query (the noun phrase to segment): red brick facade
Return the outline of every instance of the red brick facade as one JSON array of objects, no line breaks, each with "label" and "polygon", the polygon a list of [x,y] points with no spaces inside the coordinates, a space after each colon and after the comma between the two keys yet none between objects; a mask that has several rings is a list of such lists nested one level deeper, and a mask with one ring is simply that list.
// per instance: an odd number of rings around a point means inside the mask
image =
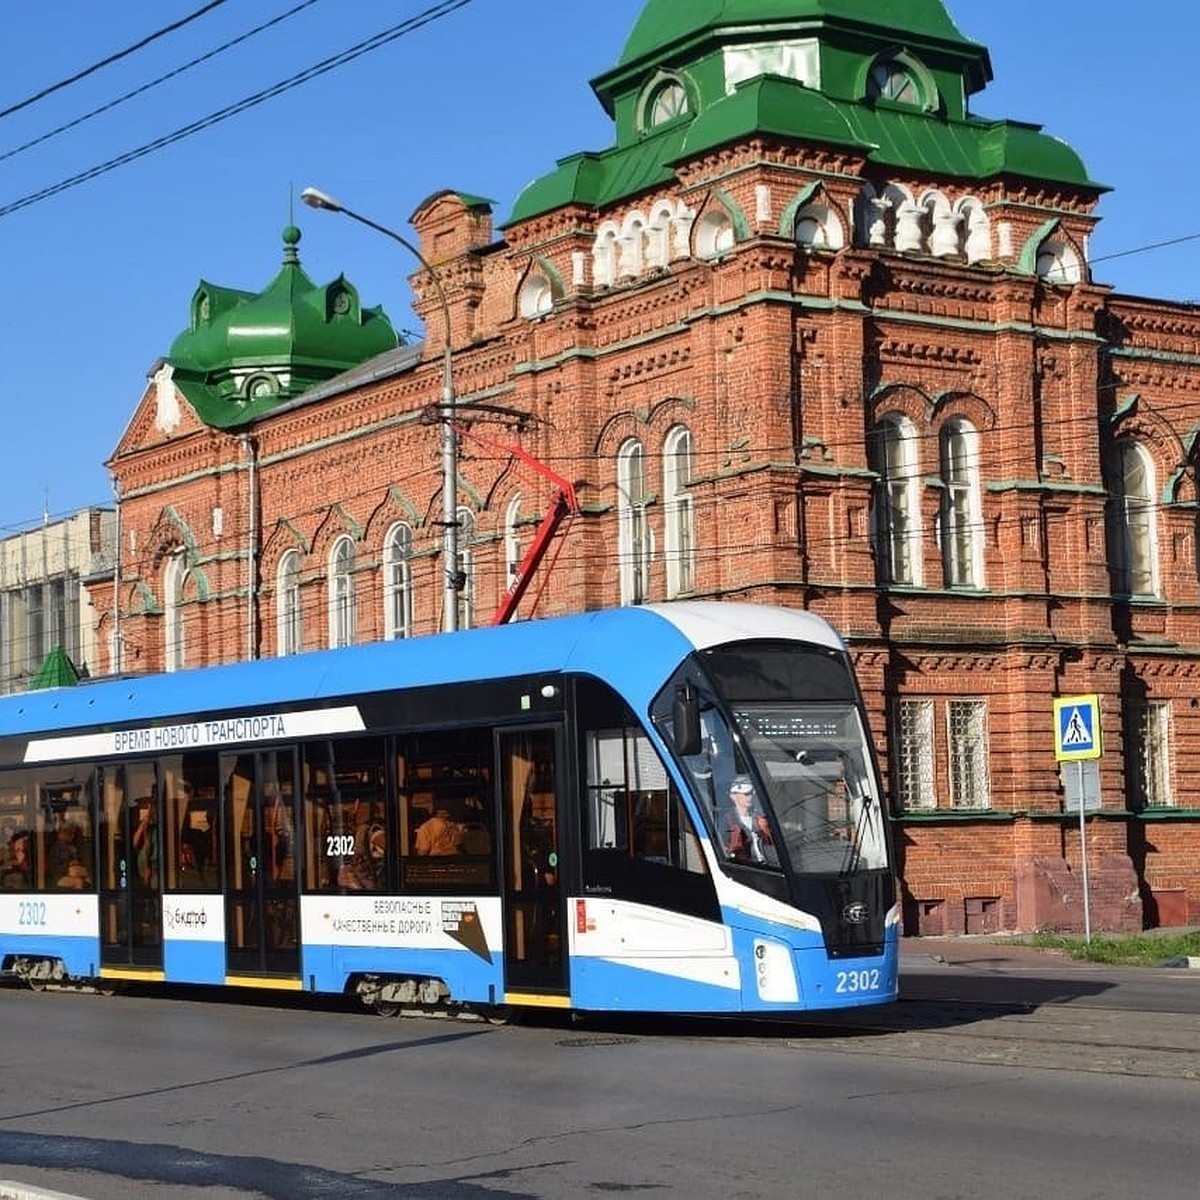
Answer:
[{"label": "red brick facade", "polygon": [[[1083,927],[1079,818],[1064,811],[1051,717],[1054,696],[1098,693],[1103,717],[1102,810],[1086,819],[1091,926],[1105,930],[1184,921],[1200,913],[1200,802],[1190,793],[1200,748],[1200,585],[1197,580],[1195,431],[1200,422],[1200,315],[1185,306],[1119,297],[1097,283],[1052,283],[1034,271],[1032,257],[1049,238],[1083,262],[1097,193],[1002,178],[968,187],[951,180],[876,174],[860,154],[757,138],[679,163],[673,183],[604,211],[569,205],[494,233],[489,214],[449,193],[430,198],[412,223],[450,301],[455,387],[463,420],[492,439],[515,442],[576,484],[583,511],[559,537],[538,616],[621,602],[617,457],[632,438],[645,448],[650,600],[668,596],[663,445],[681,424],[692,434],[693,595],[813,608],[841,629],[855,651],[896,816],[894,831],[908,933]],[[164,567],[180,551],[188,569],[181,602],[186,666],[278,653],[276,576],[284,553],[299,552],[304,649],[329,645],[329,552],[341,536],[353,541],[357,641],[384,637],[384,537],[398,521],[411,527],[415,634],[439,628],[442,594],[439,428],[421,417],[439,398],[443,322],[437,292],[423,272],[412,280],[429,336],[419,365],[352,373],[233,435],[205,427],[188,408],[169,431],[150,387],[111,462],[122,495],[120,596],[95,595],[103,642],[118,621],[125,670],[154,671],[165,667]],[[522,546],[550,498],[546,485],[508,457],[463,439],[457,503],[469,511],[475,623],[486,623],[507,585],[506,513],[519,493]],[[981,257],[931,241],[907,251],[853,221],[868,183],[960,203],[969,193],[990,221],[990,252]],[[916,457],[918,584],[884,587],[877,519],[881,498],[870,433],[888,415],[907,420]],[[1133,437],[1153,461],[1155,588],[1131,599],[1115,583],[1113,446]],[[939,438],[957,420],[976,432],[981,573],[971,587],[946,586],[946,485]],[[638,257],[608,285],[595,282],[598,230],[659,209],[682,213],[683,242],[648,266]],[[931,701],[928,805],[905,812],[898,790],[897,700]],[[1132,703],[1164,704],[1167,792],[1137,804],[1125,732]],[[950,713],[965,723],[984,713],[986,804],[956,804]],[[797,245],[796,214],[819,204],[843,233],[839,250]],[[536,272],[555,285],[550,311],[522,317],[522,290]],[[733,244],[712,256],[700,246],[706,217],[733,214]]]}]

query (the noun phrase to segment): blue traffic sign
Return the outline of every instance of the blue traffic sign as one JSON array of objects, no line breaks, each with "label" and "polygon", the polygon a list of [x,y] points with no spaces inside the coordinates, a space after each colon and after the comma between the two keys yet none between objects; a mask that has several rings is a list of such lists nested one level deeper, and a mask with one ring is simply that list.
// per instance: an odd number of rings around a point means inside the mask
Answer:
[{"label": "blue traffic sign", "polygon": [[1102,754],[1102,743],[1099,704],[1099,698],[1096,694],[1071,697],[1065,697],[1054,700],[1055,757],[1059,761],[1074,761],[1100,758]]}]

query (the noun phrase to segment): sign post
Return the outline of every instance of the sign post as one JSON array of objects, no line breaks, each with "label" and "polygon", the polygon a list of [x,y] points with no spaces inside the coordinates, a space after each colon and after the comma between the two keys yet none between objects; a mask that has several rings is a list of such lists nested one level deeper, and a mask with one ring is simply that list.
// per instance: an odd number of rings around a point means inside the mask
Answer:
[{"label": "sign post", "polygon": [[1053,701],[1054,714],[1055,754],[1058,762],[1074,762],[1078,764],[1080,802],[1079,815],[1085,940],[1089,945],[1091,939],[1089,886],[1085,819],[1087,806],[1084,801],[1084,761],[1101,758],[1102,742],[1098,694],[1058,698]]}]

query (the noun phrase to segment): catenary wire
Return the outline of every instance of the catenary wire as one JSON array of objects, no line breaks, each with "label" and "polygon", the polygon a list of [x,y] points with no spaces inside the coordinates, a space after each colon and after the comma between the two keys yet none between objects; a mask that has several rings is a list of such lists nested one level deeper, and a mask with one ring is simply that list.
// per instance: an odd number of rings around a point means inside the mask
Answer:
[{"label": "catenary wire", "polygon": [[225,121],[338,68],[469,5],[474,0],[444,0],[430,8],[268,87],[160,137],[99,164],[0,206],[0,217],[8,216],[147,156]]},{"label": "catenary wire", "polygon": [[69,77],[48,86],[21,101],[0,110],[0,120],[31,106],[39,101],[84,79],[108,66],[133,54],[154,42],[180,29],[224,4],[227,0],[211,0],[207,4],[178,20],[149,34],[130,46],[94,63]]},{"label": "catenary wire", "polygon": [[292,8],[260,24],[200,55],[189,60],[178,67],[118,96],[114,99],[11,149],[0,154],[0,162],[5,161],[78,127],[95,118],[175,78],[295,16],[316,4],[320,0],[304,0]]}]

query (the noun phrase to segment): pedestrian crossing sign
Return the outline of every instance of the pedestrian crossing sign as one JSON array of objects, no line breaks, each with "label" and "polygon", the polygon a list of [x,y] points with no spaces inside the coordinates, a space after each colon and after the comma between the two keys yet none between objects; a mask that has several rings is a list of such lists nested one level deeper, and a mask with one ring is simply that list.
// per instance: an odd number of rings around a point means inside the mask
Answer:
[{"label": "pedestrian crossing sign", "polygon": [[1053,701],[1054,710],[1055,756],[1058,761],[1078,761],[1101,758],[1102,744],[1099,705],[1099,698],[1096,694],[1058,698]]}]

